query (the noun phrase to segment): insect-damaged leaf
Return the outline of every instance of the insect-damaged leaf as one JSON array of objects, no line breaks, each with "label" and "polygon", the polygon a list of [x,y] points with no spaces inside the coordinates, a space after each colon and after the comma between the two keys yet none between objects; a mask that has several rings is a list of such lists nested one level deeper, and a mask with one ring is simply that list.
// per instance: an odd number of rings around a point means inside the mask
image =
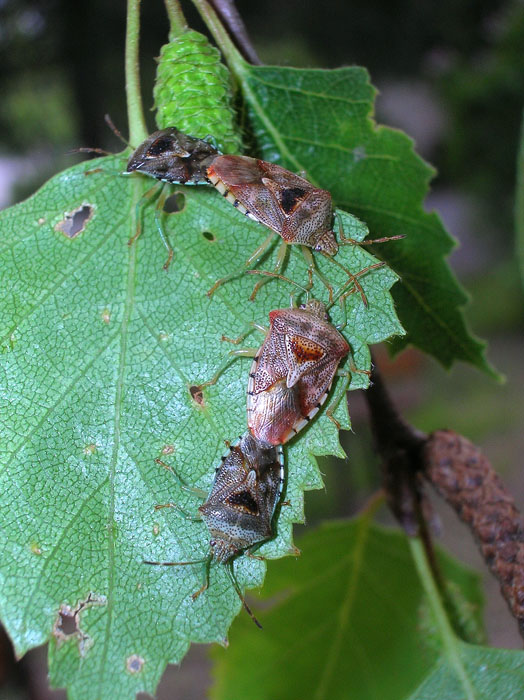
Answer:
[{"label": "insect-damaged leaf", "polygon": [[[234,441],[246,427],[246,385],[251,359],[236,359],[212,387],[199,386],[214,375],[230,347],[220,336],[237,337],[251,320],[267,324],[269,310],[289,306],[290,285],[271,279],[252,303],[247,300],[257,277],[244,275],[220,288],[210,300],[205,293],[217,278],[240,266],[263,239],[267,230],[242,216],[212,188],[177,187],[179,211],[166,216],[165,227],[176,253],[168,273],[162,269],[167,254],[156,231],[153,205],[144,206],[144,231],[134,246],[126,243],[135,232],[135,202],[154,183],[140,175],[120,176],[127,159],[123,156],[89,162],[62,172],[27,201],[0,214],[2,425],[0,485],[0,613],[19,653],[50,638],[51,683],[68,687],[72,698],[115,697],[127,698],[142,690],[153,693],[166,663],[180,661],[191,642],[223,641],[240,602],[221,564],[212,566],[210,589],[193,601],[190,596],[204,583],[202,566],[148,567],[142,560],[187,561],[207,555],[210,535],[202,523],[190,522],[173,509],[154,510],[154,505],[173,501],[193,515],[201,502],[153,460],[159,458],[174,467],[187,484],[209,490],[226,439]],[[269,558],[292,552],[292,523],[303,518],[303,490],[322,486],[314,455],[341,454],[337,431],[323,411],[285,450],[289,477],[274,536],[260,551]],[[396,278],[388,269],[377,269],[360,278],[370,306],[366,309],[359,294],[349,296],[346,333],[358,368],[369,368],[368,344],[401,332],[388,290]],[[234,564],[241,587],[261,585],[266,563],[241,555]],[[346,245],[338,256],[354,273],[374,261],[364,250]],[[307,281],[307,265],[295,245],[285,274],[302,283]],[[57,225],[79,209],[90,212],[73,238]],[[366,229],[350,216],[343,218],[347,235],[362,236]],[[321,269],[338,285],[347,278],[324,258]],[[350,425],[342,404],[335,414],[344,426]],[[366,385],[366,375],[356,374],[351,387]],[[326,302],[327,292],[317,281],[314,291]],[[255,348],[263,340],[254,333],[246,341]],[[263,260],[259,266],[270,268],[273,261]],[[342,320],[337,306],[331,317]]]},{"label": "insect-damaged leaf", "polygon": [[360,217],[369,227],[373,237],[406,234],[406,239],[376,246],[376,251],[403,279],[393,291],[400,320],[408,333],[404,338],[396,340],[393,347],[399,349],[410,343],[431,354],[448,368],[455,360],[467,361],[484,370],[494,374],[483,355],[484,344],[471,335],[465,325],[461,309],[467,301],[467,295],[457,282],[444,258],[451,250],[454,244],[435,212],[428,213],[423,210],[423,202],[433,170],[414,153],[412,141],[400,131],[376,125],[372,119],[375,91],[364,68],[353,67],[330,70],[311,70],[242,64],[244,68],[239,72],[249,114],[262,157],[297,172],[304,171],[314,184],[330,191],[336,205]]},{"label": "insect-damaged leaf", "polygon": [[[523,652],[490,649],[465,643],[454,637],[451,642],[440,637],[433,620],[405,538],[402,534],[373,525],[369,517],[364,516],[349,522],[330,523],[306,534],[298,543],[302,551],[301,558],[282,560],[271,567],[261,594],[266,604],[264,611],[264,635],[257,635],[246,620],[239,618],[232,627],[229,650],[214,650],[216,683],[211,695],[215,700],[313,698],[320,700],[373,700],[422,700],[452,698],[456,700],[496,700],[520,697],[524,681]],[[473,629],[480,618],[481,597],[477,576],[449,558],[442,556],[441,567],[462,602],[462,616]]]}]

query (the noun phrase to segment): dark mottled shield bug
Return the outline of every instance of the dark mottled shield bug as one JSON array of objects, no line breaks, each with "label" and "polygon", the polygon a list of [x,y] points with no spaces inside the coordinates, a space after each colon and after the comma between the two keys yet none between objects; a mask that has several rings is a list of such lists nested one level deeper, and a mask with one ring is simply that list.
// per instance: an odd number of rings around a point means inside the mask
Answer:
[{"label": "dark mottled shield bug", "polygon": [[[135,150],[128,160],[127,173],[137,172],[151,177],[161,182],[186,185],[207,183],[206,169],[219,152],[207,141],[186,135],[173,126],[153,133]],[[138,203],[136,208],[137,232],[128,242],[132,245],[141,234],[139,207],[158,196],[158,200],[155,211],[155,220],[157,228],[168,252],[168,258],[163,268],[167,269],[173,257],[173,250],[165,234],[160,217],[163,212],[165,203],[169,192],[165,187],[160,189],[156,185],[147,191]]]},{"label": "dark mottled shield bug", "polygon": [[153,133],[133,152],[128,161],[127,172],[137,172],[147,175],[164,182],[175,184],[204,184],[208,182],[206,170],[219,153],[208,141],[186,135],[174,127],[170,127]]},{"label": "dark mottled shield bug", "polygon": [[[206,558],[189,562],[144,562],[151,565],[176,566],[206,563],[206,582],[193,596],[194,599],[209,586],[209,566],[212,560],[228,564],[227,570],[236,591],[250,615],[254,618],[244,599],[234,575],[232,561],[236,555],[272,537],[272,519],[283,488],[284,478],[283,450],[262,442],[246,432],[236,445],[231,446],[228,454],[222,458],[221,463],[216,469],[214,483],[206,501],[199,507],[197,519],[204,521],[210,532],[210,553]],[[155,508],[178,507],[172,502]],[[199,490],[183,486],[187,490],[202,495]],[[174,473],[172,468],[157,460],[161,464]]]}]

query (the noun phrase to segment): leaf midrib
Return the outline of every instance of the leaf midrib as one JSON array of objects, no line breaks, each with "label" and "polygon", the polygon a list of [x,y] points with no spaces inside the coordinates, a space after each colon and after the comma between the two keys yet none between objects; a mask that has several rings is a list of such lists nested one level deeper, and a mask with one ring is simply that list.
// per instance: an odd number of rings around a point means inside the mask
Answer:
[{"label": "leaf midrib", "polygon": [[[115,477],[121,438],[121,422],[128,339],[128,329],[135,302],[136,270],[138,245],[130,245],[129,250],[129,260],[124,311],[120,331],[120,347],[118,369],[118,375],[115,390],[115,414],[113,424],[114,441],[108,476],[109,488],[109,495],[107,527],[108,576],[107,589],[107,614],[106,629],[100,661],[98,685],[98,697],[103,697],[105,667],[109,651],[113,613],[114,597],[115,561],[114,517],[115,509]],[[136,181],[133,185],[133,199],[131,204],[130,229],[131,237],[136,229],[135,206],[141,196],[142,184]]]}]

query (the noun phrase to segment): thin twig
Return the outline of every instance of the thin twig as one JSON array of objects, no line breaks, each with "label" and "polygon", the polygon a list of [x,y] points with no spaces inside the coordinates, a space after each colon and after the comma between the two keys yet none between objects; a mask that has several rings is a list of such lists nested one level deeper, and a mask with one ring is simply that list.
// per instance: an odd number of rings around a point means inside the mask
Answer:
[{"label": "thin twig", "polygon": [[127,19],[125,57],[126,95],[129,126],[129,140],[132,145],[136,146],[147,138],[147,133],[142,104],[140,84],[139,61],[140,6],[140,0],[128,0],[127,9]]},{"label": "thin twig", "polygon": [[251,41],[244,23],[235,5],[234,0],[210,0],[210,3],[228,31],[236,46],[246,60],[255,65],[260,65],[261,62]]}]

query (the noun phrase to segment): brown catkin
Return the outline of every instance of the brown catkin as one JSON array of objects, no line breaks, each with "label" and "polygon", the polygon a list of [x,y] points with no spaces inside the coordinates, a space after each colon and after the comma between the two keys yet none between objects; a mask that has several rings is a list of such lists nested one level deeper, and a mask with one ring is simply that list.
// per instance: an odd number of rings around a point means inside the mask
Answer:
[{"label": "brown catkin", "polygon": [[478,542],[482,554],[489,567],[500,583],[502,593],[519,624],[520,632],[524,637],[524,520],[517,509],[513,499],[487,459],[475,445],[465,438],[452,431],[437,431],[430,435],[424,449],[424,460],[426,464],[426,476],[444,499],[454,508],[461,520],[469,526]]}]

